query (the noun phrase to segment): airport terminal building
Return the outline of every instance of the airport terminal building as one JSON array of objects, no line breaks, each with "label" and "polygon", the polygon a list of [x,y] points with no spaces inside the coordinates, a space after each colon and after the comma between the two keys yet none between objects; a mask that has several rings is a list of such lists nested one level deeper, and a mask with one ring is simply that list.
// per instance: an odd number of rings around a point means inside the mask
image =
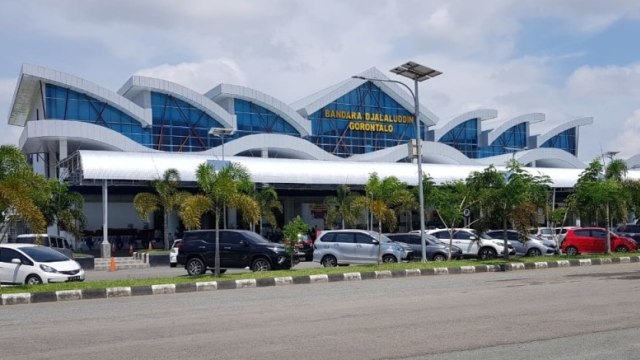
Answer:
[{"label": "airport terminal building", "polygon": [[[148,190],[149,181],[159,178],[167,168],[177,168],[186,186],[194,186],[196,166],[203,162],[219,160],[238,162],[247,168],[258,187],[267,184],[276,188],[284,207],[280,226],[299,213],[309,224],[324,228],[322,213],[316,206],[341,183],[360,190],[374,171],[381,177],[393,175],[413,186],[417,184],[417,168],[409,153],[408,143],[419,137],[422,141],[422,153],[419,157],[424,171],[438,183],[465,178],[473,171],[484,169],[489,163],[501,167],[512,157],[526,165],[528,170],[550,175],[554,189],[571,189],[585,165],[578,157],[580,127],[592,124],[594,119],[586,117],[560,123],[546,118],[542,113],[525,114],[511,119],[502,119],[494,109],[479,109],[461,114],[452,119],[442,119],[425,107],[420,107],[419,118],[415,119],[413,97],[402,87],[390,81],[384,73],[373,67],[355,76],[383,81],[359,79],[345,73],[345,80],[290,104],[254,89],[230,84],[219,84],[203,94],[169,81],[134,75],[116,92],[75,76],[44,67],[24,64],[21,70],[10,109],[8,124],[24,127],[18,145],[47,176],[67,179],[74,189],[85,194],[89,230],[100,229],[105,223],[103,212],[109,212],[107,228],[128,228],[158,227],[156,219],[140,220],[133,209],[132,200],[136,192]],[[238,226],[232,212],[226,226]],[[422,125],[417,135],[415,121]],[[630,176],[640,178],[634,171]]]}]

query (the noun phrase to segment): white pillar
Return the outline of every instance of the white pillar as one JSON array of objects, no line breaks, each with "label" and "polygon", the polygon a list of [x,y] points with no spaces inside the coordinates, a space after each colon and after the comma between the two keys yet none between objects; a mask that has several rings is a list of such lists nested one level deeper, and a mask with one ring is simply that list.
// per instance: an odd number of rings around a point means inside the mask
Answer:
[{"label": "white pillar", "polygon": [[103,180],[102,191],[103,216],[103,239],[101,245],[101,258],[107,258],[111,257],[111,248],[110,244],[108,240],[108,196],[107,179]]}]

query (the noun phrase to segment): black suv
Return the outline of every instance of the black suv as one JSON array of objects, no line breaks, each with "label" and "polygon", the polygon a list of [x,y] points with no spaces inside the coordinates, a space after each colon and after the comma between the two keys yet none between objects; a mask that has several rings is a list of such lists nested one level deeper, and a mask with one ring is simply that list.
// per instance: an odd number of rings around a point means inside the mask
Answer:
[{"label": "black suv", "polygon": [[[253,271],[267,271],[273,269],[288,269],[292,266],[290,258],[286,252],[284,245],[270,242],[255,232],[244,230],[219,230],[220,269],[249,267]],[[215,230],[184,231],[177,257],[177,263],[184,266],[189,275],[203,275],[207,269],[213,269],[215,265]]]}]

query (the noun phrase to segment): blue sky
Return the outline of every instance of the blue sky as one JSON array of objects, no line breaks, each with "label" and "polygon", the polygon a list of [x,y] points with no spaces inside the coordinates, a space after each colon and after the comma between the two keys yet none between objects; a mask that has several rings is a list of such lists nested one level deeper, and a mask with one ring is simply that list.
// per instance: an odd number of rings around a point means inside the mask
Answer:
[{"label": "blue sky", "polygon": [[0,143],[16,143],[22,129],[5,124],[21,63],[31,63],[70,73],[115,91],[133,74],[161,77],[204,92],[222,82],[252,87],[290,103],[374,66],[384,71],[410,60],[425,64],[444,72],[442,76],[421,84],[421,101],[444,121],[468,111],[480,108],[497,108],[499,118],[506,120],[525,113],[543,112],[552,124],[592,115],[595,124],[582,128],[580,159],[588,162],[604,150],[620,151],[623,158],[640,153],[640,49],[636,44],[640,30],[640,2],[624,0],[518,1],[514,0],[454,1],[409,0],[403,1],[364,0],[348,1],[328,0],[320,2],[279,0],[257,2],[248,0],[179,2],[166,0],[110,1],[8,1],[0,4],[0,105]]}]

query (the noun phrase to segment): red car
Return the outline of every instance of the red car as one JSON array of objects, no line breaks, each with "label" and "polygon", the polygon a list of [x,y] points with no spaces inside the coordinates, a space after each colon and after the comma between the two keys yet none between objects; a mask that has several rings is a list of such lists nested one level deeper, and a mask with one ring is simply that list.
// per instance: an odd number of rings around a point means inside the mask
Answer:
[{"label": "red car", "polygon": [[[575,255],[583,253],[602,253],[606,252],[606,231],[604,228],[590,227],[582,227],[568,230],[561,247],[562,252],[568,255]],[[620,236],[610,232],[611,246],[611,250],[617,252],[628,252],[637,250],[637,245],[634,240]]]}]

